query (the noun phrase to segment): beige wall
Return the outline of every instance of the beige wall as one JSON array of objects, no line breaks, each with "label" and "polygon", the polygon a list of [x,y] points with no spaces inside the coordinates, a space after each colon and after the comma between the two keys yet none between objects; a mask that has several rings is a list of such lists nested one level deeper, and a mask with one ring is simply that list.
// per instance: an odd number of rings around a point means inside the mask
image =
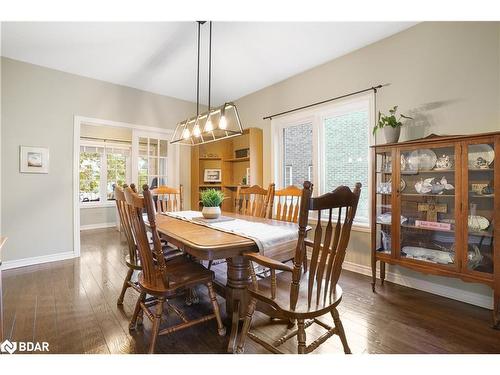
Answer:
[{"label": "beige wall", "polygon": [[[390,86],[381,89],[377,97],[378,109],[385,111],[390,107],[397,104],[403,112],[411,115],[416,119],[412,125],[402,131],[402,140],[417,138],[433,133],[444,134],[464,134],[500,130],[500,94],[500,23],[481,23],[445,22],[439,23],[422,23],[400,33],[242,98],[236,101],[243,125],[262,127],[264,136],[264,184],[270,183],[272,176],[270,154],[271,150],[270,121],[261,120],[264,116],[376,85],[390,82]],[[366,266],[370,265],[369,234],[358,232],[353,234],[347,261]],[[490,288],[434,277],[424,277],[441,285],[491,295]],[[394,270],[404,275],[421,279],[421,275],[406,271]]]},{"label": "beige wall", "polygon": [[[9,59],[2,58],[1,72],[2,104],[2,145],[1,149],[2,187],[2,228],[1,232],[10,238],[3,252],[5,261],[69,252],[73,250],[73,116],[77,115],[163,128],[172,128],[180,120],[194,113],[196,104],[130,88],[57,71]],[[19,174],[19,145],[45,146],[50,148],[50,174]],[[180,159],[181,183],[190,186],[190,149],[182,149]]]}]

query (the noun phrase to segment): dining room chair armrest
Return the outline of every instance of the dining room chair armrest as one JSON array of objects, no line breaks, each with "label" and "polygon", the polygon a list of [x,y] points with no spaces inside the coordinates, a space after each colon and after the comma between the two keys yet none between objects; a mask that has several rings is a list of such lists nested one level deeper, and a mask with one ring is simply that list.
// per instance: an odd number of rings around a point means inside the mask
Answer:
[{"label": "dining room chair armrest", "polygon": [[292,267],[281,262],[265,256],[260,254],[252,253],[247,253],[243,255],[249,260],[254,262],[260,265],[271,269],[284,271],[293,272],[293,267]]}]

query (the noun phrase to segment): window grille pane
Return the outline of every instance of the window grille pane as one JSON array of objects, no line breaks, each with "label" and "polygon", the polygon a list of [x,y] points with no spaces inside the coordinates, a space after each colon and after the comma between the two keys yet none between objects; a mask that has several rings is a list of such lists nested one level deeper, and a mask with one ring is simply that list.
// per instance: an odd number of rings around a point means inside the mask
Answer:
[{"label": "window grille pane", "polygon": [[115,200],[114,191],[117,186],[122,186],[126,181],[126,157],[120,153],[111,153],[110,150],[107,150],[107,184],[106,188],[107,200]]},{"label": "window grille pane", "polygon": [[101,160],[101,154],[97,152],[80,152],[79,187],[80,202],[98,202],[100,199],[100,182]]},{"label": "window grille pane", "polygon": [[285,169],[283,171],[284,180],[282,183],[284,188],[288,185],[294,185],[302,187],[305,180],[312,180],[313,176],[309,172],[312,165],[313,140],[312,135],[312,124],[309,123],[299,125],[290,127],[283,129],[283,143],[284,153],[283,157]]},{"label": "window grille pane", "polygon": [[327,192],[332,190],[341,185],[345,185],[352,189],[356,182],[361,182],[364,188],[360,198],[357,210],[356,219],[357,223],[368,223],[369,214],[368,209],[368,174],[369,152],[369,113],[368,108],[360,110],[356,110],[342,115],[324,119],[325,134],[324,143],[325,157],[325,181],[324,185]]}]

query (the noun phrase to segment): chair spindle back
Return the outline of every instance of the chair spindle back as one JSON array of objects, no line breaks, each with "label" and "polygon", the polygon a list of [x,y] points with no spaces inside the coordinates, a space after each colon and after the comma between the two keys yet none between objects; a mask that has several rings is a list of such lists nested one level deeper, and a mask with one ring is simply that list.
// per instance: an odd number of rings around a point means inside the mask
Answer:
[{"label": "chair spindle back", "polygon": [[[325,301],[327,297],[331,298],[335,292],[337,283],[340,276],[341,270],[350,236],[352,224],[355,216],[361,190],[361,184],[357,182],[353,191],[346,186],[341,186],[331,192],[315,198],[311,198],[312,192],[312,183],[305,181],[299,218],[299,239],[297,245],[290,291],[290,308],[295,309],[297,302],[303,261],[306,256],[306,245],[313,248],[309,265],[308,286],[308,307],[316,299],[317,305]],[[312,242],[306,240],[306,228],[308,224],[310,211],[315,211],[318,216]],[[326,227],[323,235],[322,220],[328,218]],[[332,220],[336,218],[336,224]]]},{"label": "chair spindle back", "polygon": [[276,210],[274,218],[278,220],[297,223],[300,207],[300,202],[303,190],[293,185],[291,185],[283,189],[275,191],[275,201]]},{"label": "chair spindle back", "polygon": [[[136,240],[142,267],[144,281],[153,286],[157,284],[158,280],[158,273],[162,275],[163,286],[168,287],[168,279],[165,260],[163,255],[160,237],[156,228],[155,215],[155,211],[151,193],[148,186],[144,184],[143,191],[143,197],[141,197],[130,188],[126,188],[124,191],[130,218],[131,218],[132,230]],[[153,247],[152,251],[148,239],[146,226],[143,217],[144,209],[146,212],[150,228],[152,233]]]},{"label": "chair spindle back", "polygon": [[163,185],[156,188],[151,191],[152,195],[156,196],[156,209],[158,213],[167,212],[183,211],[183,185],[180,185],[179,188],[175,188]]},{"label": "chair spindle back", "polygon": [[269,185],[267,190],[257,185],[254,185],[248,188],[244,188],[238,187],[236,197],[234,209],[235,212],[240,214],[264,218],[272,218],[272,210],[274,198],[275,187],[274,183]]},{"label": "chair spindle back", "polygon": [[[114,195],[120,222],[121,226],[126,238],[129,252],[129,258],[131,263],[138,264],[138,257],[136,244],[132,230],[130,217],[124,192],[124,189],[129,186],[124,183],[123,188],[118,186],[115,187]],[[135,191],[135,185],[131,184],[132,191]]]}]

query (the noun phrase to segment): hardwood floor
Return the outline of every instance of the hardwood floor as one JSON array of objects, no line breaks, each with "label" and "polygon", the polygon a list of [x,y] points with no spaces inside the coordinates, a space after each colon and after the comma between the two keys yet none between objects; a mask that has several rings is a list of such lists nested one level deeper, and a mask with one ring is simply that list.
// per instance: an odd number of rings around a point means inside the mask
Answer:
[{"label": "hardwood floor", "polygon": [[[81,258],[4,271],[3,276],[4,319],[6,337],[16,341],[48,341],[52,353],[145,353],[148,347],[150,324],[145,318],[145,327],[130,335],[127,326],[137,297],[135,290],[127,291],[123,306],[119,307],[115,304],[127,269],[122,260],[126,245],[114,229],[82,231]],[[339,284],[344,288],[344,297],[339,309],[351,350],[355,353],[500,353],[500,332],[490,328],[491,311],[460,302],[389,283],[377,289],[376,295],[371,292],[370,278],[344,270]],[[225,353],[228,337],[219,337],[216,332],[216,323],[212,321],[158,339],[157,353]],[[262,336],[277,338],[287,329],[285,325],[269,326],[269,318],[256,312],[254,324]],[[187,308],[188,316],[205,315],[210,308],[210,302],[204,290],[200,289],[201,301],[199,305]],[[334,335],[314,353],[343,353],[340,341]],[[245,353],[267,353],[262,347],[249,341]],[[312,325],[307,331],[309,341],[319,336],[324,331]],[[296,350],[296,341],[291,340],[282,348],[290,353]],[[218,297],[222,312],[225,317],[223,298]],[[184,307],[183,297],[174,302]]]}]

